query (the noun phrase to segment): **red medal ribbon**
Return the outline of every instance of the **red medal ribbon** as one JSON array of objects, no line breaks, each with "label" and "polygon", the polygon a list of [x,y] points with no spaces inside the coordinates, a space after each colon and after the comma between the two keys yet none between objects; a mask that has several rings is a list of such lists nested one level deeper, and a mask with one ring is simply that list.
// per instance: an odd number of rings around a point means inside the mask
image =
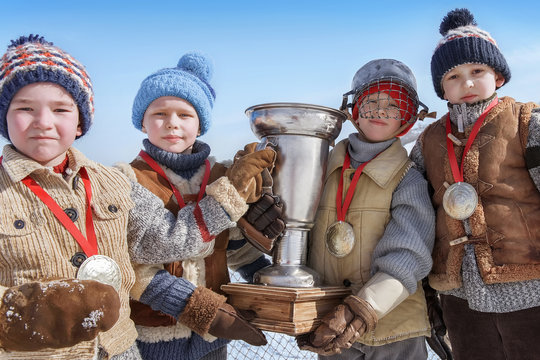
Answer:
[{"label": "red medal ribbon", "polygon": [[336,198],[337,216],[337,221],[345,221],[345,217],[348,209],[353,198],[356,185],[363,170],[369,161],[363,163],[355,170],[354,175],[345,197],[345,202],[342,207],[343,183],[343,177],[345,170],[350,167],[350,156],[348,152],[345,155],[344,163],[342,168],[341,173],[340,181],[338,186]]},{"label": "red medal ribbon", "polygon": [[[167,180],[181,209],[186,205],[181,194],[177,188],[172,184],[163,170],[157,163],[154,159],[143,150],[141,150],[139,155],[154,171]],[[209,179],[210,171],[210,165],[208,160],[206,158],[205,163],[205,171],[203,179],[197,199],[197,203],[203,198],[205,191],[206,186]]]},{"label": "red medal ribbon", "polygon": [[79,172],[83,181],[86,194],[86,227],[87,237],[85,237],[54,199],[33,179],[29,176],[25,177],[22,181],[52,212],[54,215],[75,239],[88,257],[98,254],[97,241],[94,228],[91,204],[92,193],[90,180],[85,168],[81,168]]},{"label": "red medal ribbon", "polygon": [[[200,189],[198,195],[194,212],[195,219],[204,242],[208,242],[216,238],[210,234],[204,220],[203,215],[198,203],[203,197],[205,193],[205,189],[210,176],[210,164],[207,158],[205,161],[205,171]],[[142,150],[141,149],[139,155],[154,171],[167,180],[181,209],[186,205],[181,194],[168,178],[163,170],[152,157]]]},{"label": "red medal ribbon", "polygon": [[[83,181],[85,189],[87,206],[86,209],[86,223],[87,239],[82,233],[64,211],[48,193],[34,180],[29,176],[25,177],[22,181],[53,213],[54,215],[75,239],[88,257],[98,254],[97,241],[94,228],[91,204],[92,193],[91,188],[91,183],[85,168],[81,168],[79,172]],[[0,157],[0,165],[1,163],[4,157]]]},{"label": "red medal ribbon", "polygon": [[451,123],[449,114],[447,114],[446,123],[446,135],[447,148],[448,156],[452,172],[455,182],[463,182],[463,172],[464,160],[482,125],[486,117],[491,109],[498,104],[498,99],[496,96],[476,121],[470,134],[463,153],[462,157],[461,166],[458,166],[457,159],[454,151],[454,147],[453,143],[448,136],[451,132]]}]

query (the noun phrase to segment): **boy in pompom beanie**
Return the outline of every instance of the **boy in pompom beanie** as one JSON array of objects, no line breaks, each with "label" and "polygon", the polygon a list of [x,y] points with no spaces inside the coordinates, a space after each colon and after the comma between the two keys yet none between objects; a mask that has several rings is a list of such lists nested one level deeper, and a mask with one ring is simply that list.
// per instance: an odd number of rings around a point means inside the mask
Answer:
[{"label": "boy in pompom beanie", "polygon": [[[200,52],[189,52],[181,57],[176,67],[161,69],[143,80],[134,100],[132,115],[132,124],[148,136],[143,141],[144,148],[129,166],[123,165],[124,172],[161,198],[166,207],[180,218],[184,212],[194,212],[195,218],[185,218],[187,228],[200,229],[201,234],[206,234],[206,228],[214,228],[220,219],[200,212],[199,204],[206,199],[213,198],[213,212],[226,213],[232,221],[237,221],[248,209],[247,203],[257,201],[261,194],[258,177],[261,169],[272,166],[276,154],[270,149],[255,151],[252,143],[235,157],[235,162],[227,168],[210,156],[210,146],[197,138],[209,131],[215,95],[211,82],[213,67],[209,58]],[[135,288],[139,290],[131,304],[132,316],[139,334],[137,343],[144,359],[221,359],[227,357],[227,344],[230,339],[241,339],[253,345],[267,344],[263,333],[248,323],[244,317],[226,302],[220,287],[229,282],[228,267],[239,272],[249,282],[256,271],[270,264],[269,260],[259,251],[245,240],[237,228],[232,228],[216,236],[206,236],[207,250],[197,256],[188,256],[177,262],[158,261],[150,265],[136,264],[137,282]],[[269,226],[269,231],[282,232],[284,225],[278,210],[267,218],[278,227]],[[143,262],[152,263],[149,258]]]},{"label": "boy in pompom beanie", "polygon": [[540,260],[538,253],[540,246],[540,109],[535,103],[520,103],[509,97],[498,98],[496,90],[509,81],[511,74],[509,67],[494,38],[486,31],[478,27],[472,14],[466,9],[455,9],[446,15],[440,26],[442,36],[432,56],[431,69],[434,88],[439,97],[448,101],[449,113],[427,128],[419,138],[411,153],[411,158],[425,175],[433,189],[432,201],[437,215],[437,231],[433,255],[434,265],[429,278],[429,285],[440,293],[443,319],[431,319],[446,325],[455,359],[486,359],[535,358],[540,351],[540,343],[537,338],[540,331]]},{"label": "boy in pompom beanie", "polygon": [[[309,235],[309,248],[308,265],[320,274],[323,282],[329,285],[350,287],[352,294],[322,318],[321,324],[310,333],[297,338],[300,348],[318,353],[320,359],[428,359],[425,338],[429,333],[424,292],[418,282],[429,273],[432,263],[430,254],[433,246],[435,219],[425,179],[414,169],[399,138],[427,113],[425,108],[418,114],[420,102],[416,90],[416,80],[411,70],[402,62],[392,59],[375,59],[358,69],[352,81],[352,90],[344,95],[344,105],[352,108],[351,120],[358,130],[337,144],[330,153],[324,187],[315,220],[315,224]],[[347,104],[349,95],[353,95],[353,103]]]}]

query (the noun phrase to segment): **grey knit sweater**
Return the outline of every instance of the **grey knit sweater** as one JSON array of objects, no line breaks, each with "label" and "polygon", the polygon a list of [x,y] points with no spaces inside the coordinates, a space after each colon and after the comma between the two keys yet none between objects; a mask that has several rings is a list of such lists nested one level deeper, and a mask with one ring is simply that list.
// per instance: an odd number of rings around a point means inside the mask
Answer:
[{"label": "grey knit sweater", "polygon": [[[502,313],[515,311],[540,306],[540,298],[538,294],[540,290],[540,280],[534,280],[519,282],[492,284],[487,286],[482,280],[476,262],[473,245],[467,244],[465,248],[465,254],[462,265],[463,287],[441,293],[451,295],[467,300],[470,308],[475,311]],[[458,120],[462,119],[464,127],[472,125],[496,95],[496,94],[485,101],[473,104],[459,105],[448,104],[450,119],[453,124],[458,125]],[[527,148],[540,146],[540,108],[533,109],[529,125],[529,132]],[[424,157],[422,151],[423,145],[419,140],[412,149],[410,156],[416,167],[421,173],[425,174]],[[540,167],[533,167],[529,172],[534,183],[540,192]]]}]

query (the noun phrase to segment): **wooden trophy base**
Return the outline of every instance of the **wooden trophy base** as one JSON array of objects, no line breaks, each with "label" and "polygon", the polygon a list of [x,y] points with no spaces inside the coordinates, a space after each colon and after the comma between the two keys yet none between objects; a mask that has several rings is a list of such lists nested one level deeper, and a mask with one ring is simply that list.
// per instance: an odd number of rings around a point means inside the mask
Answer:
[{"label": "wooden trophy base", "polygon": [[228,302],[235,307],[244,310],[253,310],[256,314],[256,318],[250,321],[253,325],[263,330],[287,334],[294,336],[312,331],[320,323],[320,319],[335,306],[342,302],[343,298],[352,293],[349,288],[334,286],[328,286],[308,288],[294,288],[280,287],[242,283],[230,283],[220,287],[228,296]]}]

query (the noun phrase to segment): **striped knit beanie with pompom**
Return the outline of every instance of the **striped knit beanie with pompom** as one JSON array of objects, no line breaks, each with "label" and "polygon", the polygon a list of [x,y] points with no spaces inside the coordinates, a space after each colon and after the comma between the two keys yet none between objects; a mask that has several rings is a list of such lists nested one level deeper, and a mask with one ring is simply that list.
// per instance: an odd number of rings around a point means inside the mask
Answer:
[{"label": "striped knit beanie with pompom", "polygon": [[478,28],[473,15],[466,9],[456,9],[449,12],[443,19],[440,25],[439,31],[443,37],[439,42],[435,50],[431,60],[431,68],[433,85],[438,96],[443,99],[442,79],[447,72],[459,65],[471,63],[476,63],[488,65],[503,76],[506,84],[510,80],[511,74],[510,69],[503,55],[500,51],[497,44],[488,32]]},{"label": "striped knit beanie with pompom", "polygon": [[82,133],[79,137],[85,134],[91,126],[93,120],[94,108],[93,102],[94,98],[91,81],[83,65],[61,49],[55,46],[40,36],[31,34],[12,41],[0,61],[0,134],[9,140],[6,115],[12,99],[19,90],[29,84],[40,82],[50,82],[61,86],[70,93],[78,107]]}]

